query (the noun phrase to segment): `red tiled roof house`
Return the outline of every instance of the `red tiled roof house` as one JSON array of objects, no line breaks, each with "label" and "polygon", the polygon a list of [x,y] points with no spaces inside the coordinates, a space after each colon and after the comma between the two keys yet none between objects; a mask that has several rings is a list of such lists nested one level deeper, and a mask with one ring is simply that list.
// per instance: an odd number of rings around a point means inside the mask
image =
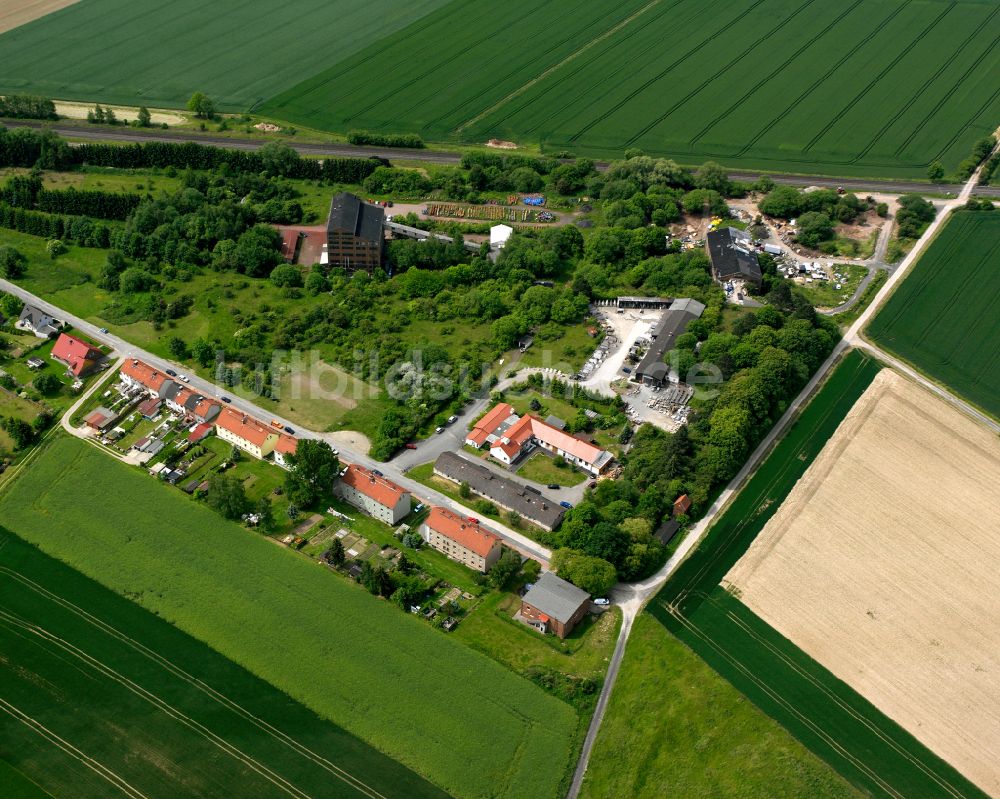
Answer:
[{"label": "red tiled roof house", "polygon": [[396,524],[411,512],[411,496],[409,492],[392,482],[359,465],[350,464],[342,473],[333,488],[334,494],[373,517],[389,525]]},{"label": "red tiled roof house", "polygon": [[497,535],[481,527],[478,522],[474,522],[444,508],[434,506],[431,510],[426,520],[420,527],[421,536],[426,542],[449,557],[479,572],[487,572],[497,561],[501,554],[501,540]]},{"label": "red tiled roof house", "polygon": [[76,377],[81,377],[91,372],[104,357],[103,353],[95,347],[73,336],[64,333],[59,335],[51,353],[52,358],[66,365],[69,373]]}]

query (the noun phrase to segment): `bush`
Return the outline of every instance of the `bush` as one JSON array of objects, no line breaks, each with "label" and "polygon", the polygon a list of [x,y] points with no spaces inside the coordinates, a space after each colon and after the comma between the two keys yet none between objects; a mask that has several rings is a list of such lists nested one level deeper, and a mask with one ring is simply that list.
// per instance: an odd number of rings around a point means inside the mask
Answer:
[{"label": "bush", "polygon": [[405,148],[424,148],[425,144],[418,134],[401,134],[379,133],[364,131],[351,131],[347,136],[349,143],[356,145],[366,145]]}]

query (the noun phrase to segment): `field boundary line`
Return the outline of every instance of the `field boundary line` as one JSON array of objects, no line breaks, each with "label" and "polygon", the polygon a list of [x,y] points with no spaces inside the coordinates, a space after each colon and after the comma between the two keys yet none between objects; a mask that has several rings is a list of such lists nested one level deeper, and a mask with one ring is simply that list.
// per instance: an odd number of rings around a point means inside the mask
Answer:
[{"label": "field boundary line", "polygon": [[311,799],[309,795],[250,755],[242,751],[202,724],[112,667],[87,653],[82,649],[41,626],[8,611],[0,610],[0,622],[18,626],[41,639],[47,641],[142,699],[211,743],[228,755],[241,762],[290,795],[299,799]]},{"label": "field boundary line", "polygon": [[[796,8],[794,12],[749,45],[712,74],[674,103],[666,110],[626,140],[625,145],[630,146],[638,139],[659,125],[668,117],[689,101],[760,46],[779,33],[782,29],[813,4],[816,0],[808,0]],[[855,0],[854,4],[845,11],[785,62],[775,73],[791,60],[834,25],[856,8],[864,0]],[[740,101],[757,89],[761,84],[757,83]],[[717,123],[721,117],[717,117],[709,123],[708,128]],[[728,109],[721,116],[729,113]]]},{"label": "field boundary line", "polygon": [[643,82],[639,87],[633,90],[599,117],[586,124],[570,137],[568,141],[575,142],[592,128],[603,120],[615,114],[625,105],[648,88],[659,81],[674,69],[715,39],[736,25],[758,8],[766,0],[757,0],[732,19],[700,41],[652,77]]},{"label": "field boundary line", "polygon": [[922,30],[920,34],[910,40],[904,48],[892,58],[886,66],[858,93],[818,131],[802,150],[803,154],[807,153],[867,95],[892,70],[956,7],[957,3],[952,0],[933,21]]},{"label": "field boundary line", "polygon": [[574,60],[590,49],[616,33],[628,25],[634,20],[661,2],[661,0],[653,0],[622,21],[585,44],[580,48],[513,91],[493,105],[459,126],[454,131],[458,134],[490,115],[543,80],[566,64]]},{"label": "field boundary line", "polygon": [[[595,60],[605,58],[620,47],[627,46],[633,37],[643,34],[663,17],[682,5],[687,0],[674,0],[671,5],[663,7],[643,26],[636,27],[630,32],[616,39],[604,50],[595,56]],[[575,77],[579,71],[574,71],[548,82],[540,92],[526,103],[508,111],[491,121],[494,126],[498,126],[527,108],[538,102],[543,102],[543,98],[551,92],[560,89],[566,81]],[[525,135],[534,133],[539,127],[549,122],[551,118],[560,114],[580,99],[579,95],[566,92],[571,97],[565,102],[546,104],[546,114],[537,121],[524,126],[523,130]],[[618,74],[629,69],[631,63],[629,58],[619,58],[617,66],[604,72],[600,78],[589,85],[588,95],[604,84],[615,79]],[[663,46],[661,41],[655,41],[631,53],[632,58],[644,56],[651,51]],[[697,17],[698,11],[693,16]]]},{"label": "field boundary line", "polygon": [[14,719],[20,722],[49,742],[103,778],[131,799],[148,799],[148,797],[110,769],[105,766],[50,730],[42,724],[2,698],[0,698],[0,711],[5,712]]},{"label": "field boundary line", "polygon": [[338,766],[273,726],[150,648],[66,599],[52,592],[24,575],[5,566],[0,566],[0,574],[5,574],[48,600],[65,608],[107,635],[120,641],[149,659],[157,663],[167,671],[266,732],[315,764],[356,788],[362,793],[366,792],[381,799],[390,799],[343,768]]},{"label": "field boundary line", "polygon": [[900,793],[891,785],[887,783],[875,772],[849,752],[834,738],[769,685],[758,677],[737,657],[683,614],[668,608],[667,612],[685,629],[713,650],[780,707],[784,709],[846,760],[894,799],[908,799],[905,795]]}]

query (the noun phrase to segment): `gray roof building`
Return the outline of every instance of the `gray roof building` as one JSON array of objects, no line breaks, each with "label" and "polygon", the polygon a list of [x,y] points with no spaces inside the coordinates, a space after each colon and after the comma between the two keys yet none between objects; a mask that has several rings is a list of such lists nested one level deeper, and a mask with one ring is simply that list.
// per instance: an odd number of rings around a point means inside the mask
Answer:
[{"label": "gray roof building", "polygon": [[342,192],[332,198],[329,218],[327,225],[328,231],[344,233],[370,241],[381,241],[383,234],[384,211],[381,207],[366,203],[353,194]]},{"label": "gray roof building", "polygon": [[25,304],[15,326],[19,329],[31,331],[36,335],[43,338],[47,338],[56,334],[63,325],[61,321],[57,320],[38,308],[29,304]]},{"label": "gray roof building", "polygon": [[447,451],[440,454],[434,465],[435,474],[460,484],[467,483],[473,492],[482,496],[507,510],[514,511],[524,518],[547,530],[554,530],[561,522],[566,511],[555,501],[545,496],[535,489],[499,475],[485,465],[464,457],[454,452]]},{"label": "gray roof building", "polygon": [[659,384],[668,381],[670,368],[663,360],[666,353],[674,348],[677,338],[685,332],[691,321],[700,317],[705,309],[704,303],[688,298],[674,300],[669,309],[665,311],[652,332],[652,341],[640,363],[636,368],[634,374],[636,381]]},{"label": "gray roof building", "polygon": [[564,639],[590,608],[590,594],[560,578],[554,572],[545,572],[523,597],[521,614],[523,619],[533,626],[538,626],[544,631],[552,631]]},{"label": "gray roof building", "polygon": [[707,233],[707,247],[714,277],[721,282],[736,278],[748,281],[757,286],[761,286],[762,276],[757,255],[752,246],[749,234],[745,231],[730,227],[724,227]]}]

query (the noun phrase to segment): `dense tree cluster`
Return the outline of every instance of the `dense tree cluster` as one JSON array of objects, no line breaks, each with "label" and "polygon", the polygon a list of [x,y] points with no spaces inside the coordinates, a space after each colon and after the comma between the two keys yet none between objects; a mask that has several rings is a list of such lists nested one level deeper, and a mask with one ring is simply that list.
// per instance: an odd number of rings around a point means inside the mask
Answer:
[{"label": "dense tree cluster", "polygon": [[925,228],[936,217],[936,211],[933,204],[919,195],[913,194],[908,194],[900,197],[898,201],[899,209],[896,215],[898,234],[899,238],[906,239],[914,239],[919,238]]},{"label": "dense tree cluster", "polygon": [[974,145],[971,154],[960,163],[956,171],[958,179],[967,180],[975,171],[978,166],[988,157],[997,145],[996,137],[988,136],[977,141]]},{"label": "dense tree cluster", "polygon": [[0,117],[51,120],[59,119],[54,104],[50,99],[38,96],[22,94],[9,94],[0,98]]},{"label": "dense tree cluster", "polygon": [[103,219],[124,220],[133,212],[143,198],[138,194],[92,190],[78,190],[72,187],[65,190],[45,190],[40,175],[33,174],[25,176],[11,176],[0,189],[0,202],[16,207],[39,210],[48,213],[82,216]]}]

